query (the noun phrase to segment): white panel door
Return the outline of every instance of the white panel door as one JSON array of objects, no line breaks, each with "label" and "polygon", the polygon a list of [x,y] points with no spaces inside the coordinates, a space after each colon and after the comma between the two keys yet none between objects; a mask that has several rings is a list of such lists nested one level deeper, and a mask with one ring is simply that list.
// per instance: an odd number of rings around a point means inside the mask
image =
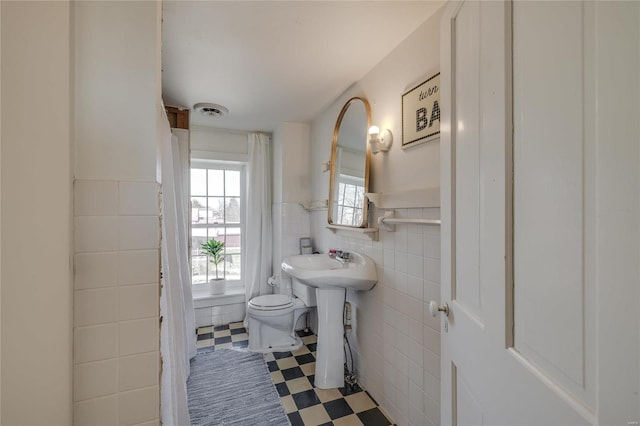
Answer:
[{"label": "white panel door", "polygon": [[441,40],[441,105],[442,299],[439,304],[448,303],[449,313],[442,318],[442,423],[446,425],[540,425],[635,424],[640,418],[639,315],[640,205],[640,29],[640,4],[636,2],[465,2],[450,3],[443,17]]}]

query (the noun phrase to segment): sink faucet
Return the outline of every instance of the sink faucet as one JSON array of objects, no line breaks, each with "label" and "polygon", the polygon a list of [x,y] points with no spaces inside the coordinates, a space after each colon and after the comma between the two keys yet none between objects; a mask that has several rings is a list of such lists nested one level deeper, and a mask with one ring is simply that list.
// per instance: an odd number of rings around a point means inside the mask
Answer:
[{"label": "sink faucet", "polygon": [[344,262],[349,262],[350,260],[350,253],[345,251],[340,251],[339,249],[336,254],[336,258]]}]

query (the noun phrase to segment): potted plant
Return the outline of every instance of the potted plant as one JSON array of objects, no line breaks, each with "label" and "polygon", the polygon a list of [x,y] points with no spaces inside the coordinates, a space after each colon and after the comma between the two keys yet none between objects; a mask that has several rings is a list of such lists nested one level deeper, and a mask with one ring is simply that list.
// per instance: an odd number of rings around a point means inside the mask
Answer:
[{"label": "potted plant", "polygon": [[215,265],[216,277],[209,280],[212,285],[212,294],[223,294],[225,290],[225,283],[224,278],[220,278],[218,272],[218,266],[224,259],[224,247],[225,243],[212,238],[212,239],[201,245],[202,250],[208,255],[209,261]]}]

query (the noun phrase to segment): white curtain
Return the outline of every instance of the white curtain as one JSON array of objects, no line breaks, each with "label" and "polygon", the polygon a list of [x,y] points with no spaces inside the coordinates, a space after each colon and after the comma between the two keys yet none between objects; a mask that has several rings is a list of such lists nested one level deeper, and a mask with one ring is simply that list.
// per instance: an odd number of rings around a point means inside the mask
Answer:
[{"label": "white curtain", "polygon": [[271,162],[269,137],[265,134],[251,133],[248,135],[249,149],[249,154],[247,202],[246,242],[246,295],[247,301],[256,296],[270,292],[266,280],[271,276],[272,262],[271,175]]},{"label": "white curtain", "polygon": [[176,136],[172,136],[167,124],[160,148],[160,153],[162,180],[162,229],[161,258],[162,266],[160,312],[162,317],[161,330],[161,352],[162,364],[161,387],[161,415],[163,424],[179,426],[190,424],[186,383],[190,370],[190,360],[196,353],[195,316],[191,292],[190,273],[188,262],[188,233],[186,211],[187,199],[185,175],[188,171],[188,148],[185,143],[182,147]]}]

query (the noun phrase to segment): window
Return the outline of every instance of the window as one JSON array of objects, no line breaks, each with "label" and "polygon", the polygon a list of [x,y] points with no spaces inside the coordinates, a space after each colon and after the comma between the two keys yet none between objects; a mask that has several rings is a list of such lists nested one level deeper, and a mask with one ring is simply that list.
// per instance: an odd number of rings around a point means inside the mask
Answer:
[{"label": "window", "polygon": [[[195,163],[191,170],[191,246],[192,284],[206,283],[215,278],[241,282],[243,249],[242,245],[244,226],[244,170],[243,166],[216,164],[196,167],[200,164]],[[224,243],[221,262],[216,265],[203,251],[200,245],[212,239]]]},{"label": "window", "polygon": [[337,210],[338,223],[343,225],[360,226],[363,220],[364,179],[341,174],[339,180]]}]

